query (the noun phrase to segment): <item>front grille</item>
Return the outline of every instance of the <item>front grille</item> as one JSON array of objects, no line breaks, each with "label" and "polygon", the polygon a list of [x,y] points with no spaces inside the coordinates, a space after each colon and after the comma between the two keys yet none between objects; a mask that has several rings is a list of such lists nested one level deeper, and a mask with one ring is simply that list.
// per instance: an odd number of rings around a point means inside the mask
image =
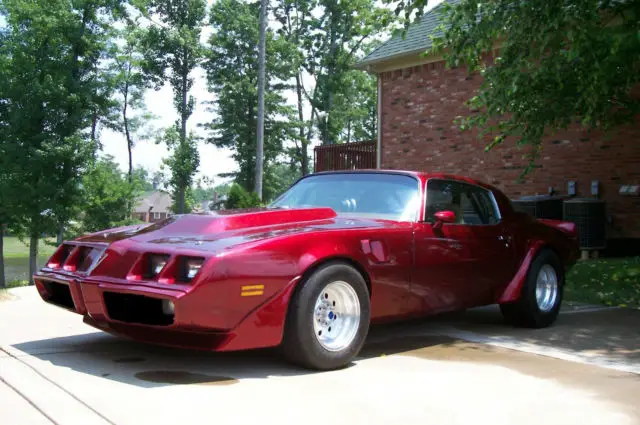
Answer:
[{"label": "front grille", "polygon": [[75,306],[72,297],[70,289],[68,285],[57,282],[51,281],[43,281],[42,283],[44,287],[47,292],[47,300],[51,303],[69,309],[75,310]]},{"label": "front grille", "polygon": [[162,300],[160,299],[138,295],[126,294],[111,292],[105,292],[104,297],[105,305],[110,319],[124,322],[149,325],[166,326],[171,325],[174,319],[173,315],[167,315],[163,313],[162,306]]}]

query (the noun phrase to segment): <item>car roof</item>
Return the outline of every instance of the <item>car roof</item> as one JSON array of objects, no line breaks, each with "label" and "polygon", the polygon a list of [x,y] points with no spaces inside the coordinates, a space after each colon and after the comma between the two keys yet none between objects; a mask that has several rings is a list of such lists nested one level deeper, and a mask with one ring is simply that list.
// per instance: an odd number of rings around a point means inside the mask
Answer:
[{"label": "car roof", "polygon": [[445,173],[433,173],[408,170],[386,169],[359,169],[355,170],[346,170],[324,171],[314,173],[310,175],[339,174],[354,174],[369,173],[392,174],[397,174],[413,176],[422,180],[426,180],[434,178],[455,180],[477,185],[492,190],[499,190],[491,185],[465,176]]}]

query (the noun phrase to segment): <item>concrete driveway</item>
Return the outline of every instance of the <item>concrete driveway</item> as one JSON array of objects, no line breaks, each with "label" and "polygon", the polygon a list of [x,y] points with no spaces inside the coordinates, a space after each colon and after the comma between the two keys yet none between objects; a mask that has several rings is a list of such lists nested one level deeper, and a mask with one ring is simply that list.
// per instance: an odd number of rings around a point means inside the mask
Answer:
[{"label": "concrete driveway", "polygon": [[18,298],[0,303],[0,424],[201,424],[361,424],[461,424],[480,423],[501,424],[640,424],[640,311],[567,306],[554,327],[541,330],[523,330],[503,326],[498,309],[491,307],[404,324],[375,327],[360,357],[352,366],[340,371],[314,373],[289,366],[269,350],[223,354],[186,351],[143,345],[101,333],[81,323],[81,317],[41,302],[33,287],[11,291]]}]

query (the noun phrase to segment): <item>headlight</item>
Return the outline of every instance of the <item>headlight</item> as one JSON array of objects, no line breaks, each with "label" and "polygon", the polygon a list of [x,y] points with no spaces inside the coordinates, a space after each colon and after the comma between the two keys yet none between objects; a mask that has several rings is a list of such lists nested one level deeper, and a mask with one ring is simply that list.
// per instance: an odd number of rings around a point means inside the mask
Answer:
[{"label": "headlight", "polygon": [[168,262],[169,256],[165,255],[150,255],[148,262],[148,273],[151,278],[155,277],[161,272]]},{"label": "headlight", "polygon": [[203,258],[185,258],[182,263],[183,264],[182,268],[181,279],[182,281],[189,282],[194,279],[197,274],[200,270],[202,266],[203,262]]}]

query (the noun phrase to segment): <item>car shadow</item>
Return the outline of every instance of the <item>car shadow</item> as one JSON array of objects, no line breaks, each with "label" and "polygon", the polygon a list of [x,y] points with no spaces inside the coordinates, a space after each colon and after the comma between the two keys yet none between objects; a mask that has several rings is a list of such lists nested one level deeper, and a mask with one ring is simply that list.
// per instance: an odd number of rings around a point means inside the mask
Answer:
[{"label": "car shadow", "polygon": [[[85,334],[31,341],[13,345],[13,355],[42,373],[42,368],[24,353],[46,363],[85,374],[146,388],[173,385],[195,384],[204,385],[232,385],[244,379],[263,379],[335,372],[318,372],[294,366],[286,362],[277,349],[263,349],[223,353],[178,349],[140,343],[101,332],[93,332]],[[541,346],[558,347],[581,352],[592,352],[615,357],[621,361],[640,362],[640,332],[637,325],[640,312],[618,310],[560,315],[556,325],[546,329],[521,329],[505,326],[499,312],[494,308],[482,308],[460,313],[442,315],[408,322],[373,326],[367,340],[356,361],[401,354],[438,360],[474,359],[481,355],[488,362],[493,348],[482,344],[468,344],[456,338],[438,333],[442,325],[482,334],[490,338],[510,337],[513,341]]]},{"label": "car shadow", "polygon": [[[31,341],[12,345],[12,356],[43,373],[42,368],[28,358],[30,356],[48,364],[86,374],[142,387],[153,387],[182,384],[230,385],[244,379],[262,379],[334,372],[315,371],[292,365],[285,360],[277,348],[261,349],[221,353],[174,348],[141,343],[102,332],[93,332],[84,334]],[[411,323],[372,326],[367,340],[356,361],[454,343],[454,339],[438,335],[406,337],[402,333],[411,328]],[[354,367],[356,363],[351,363],[346,368]]]},{"label": "car shadow", "polygon": [[534,345],[538,347],[558,349],[568,351],[588,357],[603,357],[610,361],[640,365],[640,310],[625,308],[602,308],[574,303],[566,303],[554,324],[550,327],[538,329],[520,328],[505,324],[497,306],[491,306],[473,309],[454,315],[445,315],[435,318],[433,322],[445,323],[462,331],[468,331],[495,340],[507,339],[517,345]]}]

